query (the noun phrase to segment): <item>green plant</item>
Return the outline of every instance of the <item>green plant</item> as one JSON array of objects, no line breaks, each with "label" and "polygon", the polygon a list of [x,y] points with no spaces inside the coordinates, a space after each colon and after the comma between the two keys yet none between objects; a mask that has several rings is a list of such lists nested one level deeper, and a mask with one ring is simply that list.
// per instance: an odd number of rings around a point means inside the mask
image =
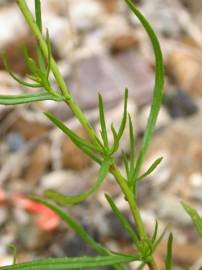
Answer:
[{"label": "green plant", "polygon": [[[53,210],[69,226],[93,249],[101,256],[97,257],[92,257],[53,259],[41,260],[20,264],[15,264],[0,268],[2,270],[29,270],[33,269],[42,270],[59,270],[92,268],[104,266],[113,266],[114,269],[121,270],[125,270],[125,264],[136,260],[140,261],[140,266],[136,269],[142,269],[146,265],[153,270],[158,269],[153,256],[156,248],[165,234],[167,228],[162,232],[159,238],[157,238],[158,230],[158,221],[155,226],[153,235],[150,239],[146,233],[137,203],[138,189],[138,183],[151,173],[159,164],[162,160],[162,158],[157,159],[146,172],[141,175],[141,171],[145,156],[153,134],[163,95],[164,79],[164,72],[163,59],[160,45],[155,33],[149,23],[136,7],[131,0],[124,1],[140,21],[148,34],[153,46],[156,63],[156,72],[154,89],[151,110],[143,140],[138,155],[135,152],[135,146],[132,121],[130,116],[127,111],[128,95],[128,89],[125,90],[124,106],[122,118],[118,132],[111,124],[111,131],[113,135],[114,141],[113,145],[109,145],[108,135],[106,127],[104,107],[102,97],[99,95],[99,111],[101,130],[99,137],[73,98],[60,73],[51,53],[51,46],[48,31],[46,33],[46,37],[43,36],[41,9],[41,4],[40,0],[35,0],[35,18],[34,18],[27,5],[25,0],[16,0],[18,5],[26,21],[36,38],[38,54],[38,64],[29,55],[28,50],[24,46],[24,58],[30,73],[28,76],[29,81],[24,81],[17,77],[11,70],[5,55],[4,58],[4,63],[10,75],[18,82],[22,85],[27,87],[43,89],[34,94],[29,94],[18,96],[0,96],[0,104],[9,105],[15,105],[46,100],[53,100],[57,102],[65,102],[87,133],[90,139],[90,143],[78,136],[58,119],[48,112],[44,115],[56,126],[60,129],[87,155],[100,166],[97,182],[87,192],[74,196],[67,197],[53,190],[49,190],[45,192],[46,197],[57,204],[64,205],[73,205],[81,202],[87,199],[91,195],[95,193],[105,179],[108,173],[112,174],[116,182],[120,187],[129,206],[137,231],[136,233],[129,223],[119,210],[110,196],[106,194],[106,198],[114,213],[120,221],[135,245],[134,254],[118,254],[102,246],[89,236],[85,230],[70,216],[62,209],[49,201],[37,196],[31,196],[32,199],[39,202]],[[128,160],[125,151],[122,152],[122,159],[125,166],[125,175],[122,174],[117,166],[115,154],[119,148],[119,144],[124,132],[127,121],[129,121],[130,135],[130,160]],[[170,234],[168,241],[168,250],[165,262],[165,266],[167,270],[172,269],[172,242],[173,238]],[[50,73],[53,73],[56,82],[58,86],[57,90],[52,88],[49,78]]]}]

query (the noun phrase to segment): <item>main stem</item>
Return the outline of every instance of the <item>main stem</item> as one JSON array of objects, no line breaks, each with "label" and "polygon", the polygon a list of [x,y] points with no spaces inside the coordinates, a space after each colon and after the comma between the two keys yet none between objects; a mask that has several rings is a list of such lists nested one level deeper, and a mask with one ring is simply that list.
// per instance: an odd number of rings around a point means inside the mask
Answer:
[{"label": "main stem", "polygon": [[[94,130],[86,117],[72,97],[66,84],[53,58],[51,60],[51,69],[55,77],[57,83],[65,99],[66,104],[67,104],[75,116],[79,121],[88,134],[91,140],[95,145],[99,147],[99,145],[96,139],[96,134]],[[127,183],[121,174],[118,168],[114,162],[110,169],[111,173],[113,174],[123,193],[125,197],[128,202],[131,212],[135,222],[140,239],[144,241],[148,239],[142,219],[136,202],[134,196]],[[17,0],[17,3],[21,11],[25,18],[25,19],[33,33],[45,57],[48,58],[48,49],[45,41],[27,5],[25,0]],[[147,263],[151,270],[156,270],[157,268],[156,264],[153,258]]]}]

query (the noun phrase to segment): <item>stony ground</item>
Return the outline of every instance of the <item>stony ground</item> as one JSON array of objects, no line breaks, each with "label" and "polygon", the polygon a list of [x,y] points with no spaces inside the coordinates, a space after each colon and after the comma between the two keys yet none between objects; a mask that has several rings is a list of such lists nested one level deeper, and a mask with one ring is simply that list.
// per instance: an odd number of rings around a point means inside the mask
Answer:
[{"label": "stony ground", "polygon": [[[148,233],[152,234],[155,219],[159,219],[160,229],[168,223],[175,235],[174,250],[175,269],[184,269],[190,267],[197,270],[202,264],[202,243],[194,229],[189,218],[180,205],[181,200],[189,201],[202,215],[202,30],[202,2],[198,0],[143,0],[135,1],[154,27],[157,32],[161,42],[165,60],[166,74],[166,84],[164,102],[160,114],[154,138],[145,163],[145,170],[157,157],[164,156],[163,162],[157,170],[139,186],[139,202]],[[0,256],[0,265],[10,264],[13,258],[6,245],[14,243],[18,250],[17,261],[23,261],[38,257],[53,256],[74,256],[88,254],[93,254],[70,229],[61,224],[53,214],[25,199],[27,194],[34,193],[40,194],[48,188],[54,188],[66,194],[74,194],[84,191],[95,181],[98,168],[65,137],[46,120],[41,112],[49,110],[62,119],[81,136],[87,137],[84,131],[72,117],[71,112],[63,105],[49,102],[18,107],[0,107]],[[139,23],[129,12],[122,0],[50,0],[43,3],[45,25],[49,28],[54,56],[73,95],[87,115],[94,127],[98,129],[97,95],[98,91],[103,95],[106,106],[108,119],[118,124],[122,113],[124,88],[128,86],[130,95],[129,108],[135,128],[137,148],[143,135],[149,111],[154,77],[154,63],[152,51],[147,36]],[[130,219],[126,203],[113,179],[109,176],[98,194],[83,204],[67,209],[93,236],[108,247],[115,250],[133,251],[130,240],[110,210],[104,198],[104,190],[113,195],[117,204]],[[33,57],[37,57],[34,41],[19,12],[14,1],[1,0],[0,5],[0,53],[7,52],[13,70],[23,77],[28,72],[20,54],[20,45],[26,42]],[[12,80],[5,71],[0,59],[0,94],[18,94],[33,90],[20,87]],[[163,241],[156,254],[159,269],[163,269],[166,241]],[[128,129],[122,142],[122,147],[128,152]],[[120,159],[120,152],[116,158]]]}]

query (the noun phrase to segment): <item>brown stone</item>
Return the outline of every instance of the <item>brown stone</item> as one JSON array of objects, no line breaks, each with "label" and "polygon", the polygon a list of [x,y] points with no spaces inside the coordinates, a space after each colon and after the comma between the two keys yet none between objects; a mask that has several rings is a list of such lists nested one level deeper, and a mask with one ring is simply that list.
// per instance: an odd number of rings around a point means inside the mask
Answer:
[{"label": "brown stone", "polygon": [[[90,160],[77,146],[76,147],[68,137],[64,137],[61,145],[62,149],[62,163],[64,168],[66,168],[74,170],[80,170],[84,169],[88,167],[90,163]],[[75,133],[82,138],[87,140],[88,138],[85,132],[82,128],[75,130]]]},{"label": "brown stone", "polygon": [[37,183],[44,174],[47,168],[50,163],[50,146],[49,144],[44,142],[44,143],[38,145],[34,150],[31,156],[31,161],[30,159],[29,165],[26,169],[23,178],[30,182],[34,184]]},{"label": "brown stone", "polygon": [[133,35],[127,34],[126,35],[122,35],[117,37],[114,39],[112,44],[111,45],[111,49],[112,53],[115,53],[126,50],[130,48],[134,47],[138,45],[138,41]]},{"label": "brown stone", "polygon": [[107,0],[100,0],[100,1],[104,6],[107,12],[111,13],[115,12],[115,11],[117,7],[117,0],[109,0],[111,1]]},{"label": "brown stone", "polygon": [[187,50],[181,49],[175,49],[168,55],[167,64],[167,68],[168,72],[177,82],[179,86],[187,91],[192,95],[200,97],[202,97],[202,55],[198,50],[190,49],[191,50],[185,49]]},{"label": "brown stone", "polygon": [[46,123],[35,120],[33,120],[27,119],[21,116],[17,119],[17,120],[12,127],[12,131],[13,130],[20,133],[26,140],[30,140],[36,138],[37,138],[47,133],[50,128]]}]

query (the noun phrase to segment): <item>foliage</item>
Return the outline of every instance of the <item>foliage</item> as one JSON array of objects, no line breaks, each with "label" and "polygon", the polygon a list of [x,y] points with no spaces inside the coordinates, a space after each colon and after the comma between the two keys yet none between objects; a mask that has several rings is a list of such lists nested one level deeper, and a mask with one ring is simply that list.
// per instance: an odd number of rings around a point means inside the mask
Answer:
[{"label": "foliage", "polygon": [[[98,136],[90,123],[73,98],[52,56],[51,45],[48,30],[44,38],[43,31],[41,9],[41,0],[35,0],[35,19],[27,5],[26,0],[16,0],[18,5],[29,27],[36,39],[38,55],[38,62],[35,62],[29,55],[28,49],[24,47],[23,52],[26,64],[29,70],[28,80],[23,80],[15,75],[10,68],[6,56],[4,56],[4,63],[7,70],[14,80],[24,86],[32,88],[42,88],[43,91],[32,94],[26,94],[19,96],[0,96],[0,104],[7,105],[15,105],[47,100],[66,103],[87,133],[90,139],[90,142],[83,139],[77,135],[52,114],[46,112],[45,116],[68,137],[77,146],[94,161],[100,165],[97,181],[88,191],[74,196],[66,197],[54,190],[49,190],[45,192],[45,196],[51,201],[32,195],[32,199],[37,201],[51,209],[71,228],[75,231],[78,236],[101,256],[95,257],[86,257],[54,259],[38,260],[20,264],[15,264],[15,259],[13,265],[0,268],[0,270],[29,270],[33,269],[42,270],[60,270],[92,268],[106,266],[113,266],[114,269],[121,270],[126,269],[124,264],[137,260],[141,262],[137,269],[142,269],[146,265],[153,270],[158,269],[153,254],[158,245],[166,233],[167,227],[163,230],[158,239],[158,222],[156,222],[154,232],[151,238],[147,236],[137,203],[138,187],[138,183],[153,172],[163,159],[161,158],[156,160],[145,173],[141,174],[143,164],[155,127],[162,100],[164,83],[164,70],[162,53],[158,39],[150,24],[133,3],[133,0],[124,0],[129,8],[139,20],[146,31],[151,41],[154,51],[156,63],[155,83],[154,88],[151,109],[142,143],[138,154],[135,150],[134,128],[127,109],[128,97],[128,89],[125,90],[124,104],[123,113],[119,129],[115,129],[112,122],[111,129],[114,141],[112,145],[109,144],[109,135],[106,126],[104,103],[101,94],[98,98],[99,113],[101,130]],[[67,213],[56,205],[72,205],[77,204],[87,199],[96,192],[105,179],[110,172],[121,189],[130,209],[136,228],[136,232],[134,229],[116,206],[109,194],[105,196],[112,210],[119,220],[129,235],[134,245],[134,255],[119,254],[107,249],[98,243]],[[129,122],[130,136],[130,160],[128,160],[126,153],[122,151],[122,158],[125,168],[125,175],[122,174],[118,168],[115,153],[120,149],[120,141],[123,135],[127,121]],[[200,234],[202,229],[202,220],[194,210],[183,203],[184,207],[193,220]],[[165,268],[168,270],[172,269],[172,247],[173,237],[171,234],[168,239],[167,254],[165,261]],[[58,89],[53,89],[50,80],[50,72],[54,76]]]}]

